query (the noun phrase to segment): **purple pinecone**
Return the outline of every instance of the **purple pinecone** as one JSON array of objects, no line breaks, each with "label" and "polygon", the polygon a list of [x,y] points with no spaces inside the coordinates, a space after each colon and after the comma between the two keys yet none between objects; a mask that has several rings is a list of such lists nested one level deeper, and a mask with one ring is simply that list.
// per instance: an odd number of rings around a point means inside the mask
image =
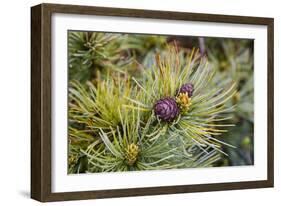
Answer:
[{"label": "purple pinecone", "polygon": [[178,116],[179,112],[180,112],[176,102],[173,98],[167,97],[169,98],[164,98],[157,101],[154,106],[154,111],[156,115],[157,116],[162,120],[168,122],[172,121],[176,117]]},{"label": "purple pinecone", "polygon": [[188,93],[188,95],[190,98],[193,94],[194,88],[193,84],[189,83],[185,83],[187,84],[182,85],[178,92],[179,93]]}]

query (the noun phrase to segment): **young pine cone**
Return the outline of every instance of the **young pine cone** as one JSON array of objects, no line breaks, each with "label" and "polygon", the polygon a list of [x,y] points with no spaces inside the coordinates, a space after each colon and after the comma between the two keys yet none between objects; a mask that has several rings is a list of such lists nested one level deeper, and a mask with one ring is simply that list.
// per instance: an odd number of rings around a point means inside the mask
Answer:
[{"label": "young pine cone", "polygon": [[154,108],[155,115],[159,117],[160,119],[164,121],[169,122],[175,119],[179,114],[179,112],[180,112],[176,102],[173,98],[167,97],[169,98],[164,98],[159,100],[155,103]]},{"label": "young pine cone", "polygon": [[178,93],[178,94],[181,93],[188,93],[188,96],[189,98],[192,97],[194,89],[194,88],[193,84],[189,83],[182,85],[179,90]]}]

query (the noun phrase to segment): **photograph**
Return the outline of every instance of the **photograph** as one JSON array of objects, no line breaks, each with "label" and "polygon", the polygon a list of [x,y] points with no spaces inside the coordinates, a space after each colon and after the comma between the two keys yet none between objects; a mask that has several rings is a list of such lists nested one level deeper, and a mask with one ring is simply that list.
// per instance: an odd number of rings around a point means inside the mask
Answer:
[{"label": "photograph", "polygon": [[201,36],[183,36],[156,34],[124,33],[97,31],[68,30],[67,34],[68,94],[67,125],[68,141],[67,170],[69,175],[88,173],[127,172],[214,167],[237,167],[254,165],[254,70],[254,39],[229,38]]}]

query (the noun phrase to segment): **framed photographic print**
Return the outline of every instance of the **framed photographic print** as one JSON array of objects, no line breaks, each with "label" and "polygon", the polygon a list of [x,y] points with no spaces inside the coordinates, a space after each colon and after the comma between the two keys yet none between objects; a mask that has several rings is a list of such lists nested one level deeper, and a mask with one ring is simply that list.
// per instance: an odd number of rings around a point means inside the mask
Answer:
[{"label": "framed photographic print", "polygon": [[49,4],[41,4],[31,8],[31,91],[32,95],[31,100],[31,197],[42,202],[114,197],[179,193],[258,188],[273,187],[274,177],[273,156],[274,152],[273,131],[273,19],[269,18],[220,15],[81,6]]}]

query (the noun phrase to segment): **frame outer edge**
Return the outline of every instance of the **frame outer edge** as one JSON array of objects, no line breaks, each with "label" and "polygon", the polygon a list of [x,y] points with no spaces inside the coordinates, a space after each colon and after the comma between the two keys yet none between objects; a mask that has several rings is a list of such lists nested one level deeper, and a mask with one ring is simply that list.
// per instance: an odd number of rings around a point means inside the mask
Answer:
[{"label": "frame outer edge", "polygon": [[274,187],[274,20],[273,18],[268,20],[268,28],[267,32],[268,38],[268,69],[268,100],[268,134],[267,132],[268,140],[268,179],[268,183],[270,187]]},{"label": "frame outer edge", "polygon": [[41,201],[42,197],[42,187],[43,185],[41,180],[42,178],[41,151],[42,147],[41,124],[41,88],[42,84],[41,79],[41,70],[42,56],[41,58],[42,50],[41,38],[42,32],[42,9],[40,4],[31,8],[31,198]]},{"label": "frame outer edge", "polygon": [[[171,12],[142,10],[94,7],[87,6],[52,4],[41,4],[31,8],[31,198],[43,202],[73,200],[100,198],[120,197],[184,193],[242,189],[260,188],[273,187],[274,181],[274,163],[273,158],[274,154],[273,135],[274,110],[273,83],[273,38],[274,22],[273,18],[249,17],[193,13]],[[126,189],[91,191],[52,193],[51,188],[51,95],[51,89],[52,85],[51,76],[51,15],[56,12],[60,13],[91,14],[106,16],[107,12],[113,16],[137,17],[167,19],[196,21],[219,22],[248,24],[267,25],[268,27],[268,91],[268,175],[267,180],[258,181],[223,183],[195,185],[174,186],[143,188]]]},{"label": "frame outer edge", "polygon": [[51,124],[51,51],[51,10],[43,4],[41,4],[31,8],[31,83],[31,148],[31,198],[43,202],[49,201],[51,194]]},{"label": "frame outer edge", "polygon": [[264,25],[268,25],[268,22],[274,18],[266,17],[240,16],[234,15],[213,14],[205,13],[197,13],[177,11],[159,10],[155,10],[126,8],[108,7],[85,6],[80,5],[68,4],[62,4],[44,3],[43,5],[50,10],[56,13],[74,14],[85,15],[91,15],[110,16],[121,17],[144,18],[150,18],[171,20],[196,21],[212,22],[221,23],[234,23],[243,24]]}]

